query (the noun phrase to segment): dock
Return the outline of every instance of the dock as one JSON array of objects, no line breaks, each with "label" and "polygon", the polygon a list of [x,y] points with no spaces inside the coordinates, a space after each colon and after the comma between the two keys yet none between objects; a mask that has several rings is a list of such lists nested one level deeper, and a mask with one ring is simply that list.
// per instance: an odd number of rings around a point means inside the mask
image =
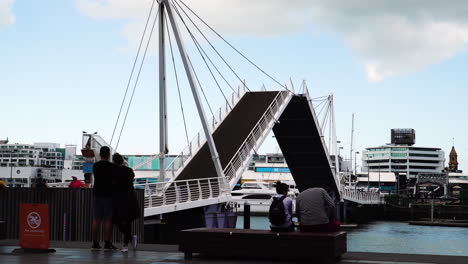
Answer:
[{"label": "dock", "polygon": [[[173,245],[144,244],[140,245],[137,251],[131,251],[124,253],[117,251],[112,252],[94,251],[89,250],[89,243],[75,242],[51,241],[51,246],[55,248],[57,252],[48,254],[15,254],[11,253],[17,246],[18,240],[2,240],[0,243],[0,263],[26,263],[30,264],[49,263],[65,263],[69,264],[98,263],[124,263],[133,264],[156,263],[187,263],[184,259],[184,254],[177,251],[177,246]],[[468,256],[454,256],[432,255],[381,253],[359,252],[349,252],[344,254],[342,258],[334,263],[340,263],[347,264],[351,263],[386,264],[429,264],[433,263],[444,264],[464,264],[468,263]],[[246,259],[207,259],[194,256],[194,259],[188,263],[224,263],[228,264],[243,263],[252,263],[252,260]],[[255,260],[255,263],[271,263],[271,260]],[[296,261],[275,261],[275,263],[299,263]]]}]

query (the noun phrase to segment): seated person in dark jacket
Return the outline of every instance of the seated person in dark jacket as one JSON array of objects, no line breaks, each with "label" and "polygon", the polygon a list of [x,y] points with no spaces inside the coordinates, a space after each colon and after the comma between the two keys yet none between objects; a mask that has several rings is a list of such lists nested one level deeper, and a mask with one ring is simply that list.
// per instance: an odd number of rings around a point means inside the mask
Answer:
[{"label": "seated person in dark jacket", "polygon": [[340,223],[334,220],[333,213],[335,209],[335,205],[333,200],[323,188],[308,188],[299,194],[296,199],[296,211],[300,225],[300,231],[319,232],[334,232],[340,230]]}]

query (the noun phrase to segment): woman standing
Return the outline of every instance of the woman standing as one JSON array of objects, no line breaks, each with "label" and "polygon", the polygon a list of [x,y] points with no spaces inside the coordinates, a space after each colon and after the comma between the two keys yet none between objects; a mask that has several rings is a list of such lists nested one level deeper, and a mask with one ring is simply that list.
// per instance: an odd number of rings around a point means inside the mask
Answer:
[{"label": "woman standing", "polygon": [[[124,235],[124,244],[121,250],[123,252],[128,252],[128,243],[132,240],[131,231],[131,223],[140,216],[140,210],[133,186],[134,173],[132,169],[124,165],[124,159],[119,153],[115,153],[112,158],[113,161],[117,166],[114,173],[115,188],[113,206],[114,204],[113,217],[113,221],[114,223]],[[137,243],[134,240],[134,245]]]}]

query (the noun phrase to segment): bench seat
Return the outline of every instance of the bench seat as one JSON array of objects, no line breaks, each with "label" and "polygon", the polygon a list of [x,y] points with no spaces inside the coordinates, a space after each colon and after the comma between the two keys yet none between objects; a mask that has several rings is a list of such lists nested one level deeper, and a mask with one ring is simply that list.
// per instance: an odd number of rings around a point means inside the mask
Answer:
[{"label": "bench seat", "polygon": [[347,251],[347,245],[346,232],[321,233],[303,232],[298,231],[294,232],[276,232],[268,230],[260,230],[224,228],[199,228],[180,231],[179,238],[179,251],[184,252],[186,259],[190,259],[193,253],[199,253],[210,256],[222,257],[274,259],[304,259],[319,258],[334,259],[338,258]]}]

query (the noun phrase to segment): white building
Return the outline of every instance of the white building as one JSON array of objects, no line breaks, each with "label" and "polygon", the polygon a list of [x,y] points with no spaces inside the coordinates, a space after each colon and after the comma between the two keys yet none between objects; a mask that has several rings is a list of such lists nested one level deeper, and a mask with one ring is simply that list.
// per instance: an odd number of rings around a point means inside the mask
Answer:
[{"label": "white building", "polygon": [[405,145],[384,145],[384,146],[368,148],[362,153],[362,172],[392,172],[407,175],[408,178],[415,179],[418,173],[441,173],[444,169],[445,157],[444,153],[440,148],[424,147],[417,147]]},{"label": "white building", "polygon": [[50,183],[63,182],[67,180],[71,180],[71,176],[76,176],[81,179],[84,177],[80,170],[73,170],[72,166],[65,168],[65,164],[73,164],[72,160],[76,158],[76,146],[66,146],[66,148],[60,148],[60,144],[54,143],[34,143],[33,145],[27,144],[9,144],[5,140],[0,143],[0,180],[2,180],[10,186],[15,187],[30,187],[36,177],[41,177],[45,179]]}]

